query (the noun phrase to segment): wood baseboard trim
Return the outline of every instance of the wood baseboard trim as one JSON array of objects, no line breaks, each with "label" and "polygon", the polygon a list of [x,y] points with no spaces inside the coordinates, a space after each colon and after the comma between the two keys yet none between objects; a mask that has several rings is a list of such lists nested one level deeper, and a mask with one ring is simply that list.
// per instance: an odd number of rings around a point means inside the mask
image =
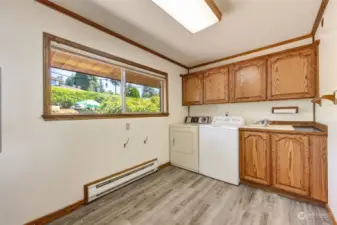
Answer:
[{"label": "wood baseboard trim", "polygon": [[24,225],[43,225],[55,220],[68,214],[84,205],[84,200],[81,200],[77,202],[65,207],[65,208],[59,210],[49,214],[37,219],[27,223]]},{"label": "wood baseboard trim", "polygon": [[162,164],[157,168],[160,170],[165,168],[171,165],[171,163],[169,162]]},{"label": "wood baseboard trim", "polygon": [[[79,208],[85,204],[85,200],[84,199],[67,206],[59,210],[44,216],[27,223],[24,225],[43,225],[55,220],[66,215]],[[165,168],[171,165],[170,161],[166,163],[162,164],[157,168],[160,170]]]},{"label": "wood baseboard trim", "polygon": [[330,206],[327,204],[326,207],[328,211],[330,218],[333,224],[333,225],[337,225],[337,222],[332,211],[331,210]]}]

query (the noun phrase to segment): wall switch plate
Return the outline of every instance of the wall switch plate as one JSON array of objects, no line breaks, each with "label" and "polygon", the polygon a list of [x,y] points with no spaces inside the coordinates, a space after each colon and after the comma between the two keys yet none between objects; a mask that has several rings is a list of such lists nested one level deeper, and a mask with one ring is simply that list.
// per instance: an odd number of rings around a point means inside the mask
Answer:
[{"label": "wall switch plate", "polygon": [[130,123],[126,123],[126,127],[125,125],[127,131],[130,130]]}]

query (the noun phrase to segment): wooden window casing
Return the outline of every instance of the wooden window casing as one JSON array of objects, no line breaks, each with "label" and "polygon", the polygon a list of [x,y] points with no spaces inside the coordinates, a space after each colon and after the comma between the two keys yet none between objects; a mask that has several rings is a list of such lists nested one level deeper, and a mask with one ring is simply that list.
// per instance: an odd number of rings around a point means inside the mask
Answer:
[{"label": "wooden window casing", "polygon": [[[168,74],[150,67],[130,61],[80,44],[56,36],[45,33],[43,35],[43,85],[43,116],[44,120],[79,120],[98,119],[121,118],[163,117],[169,116],[168,93]],[[51,108],[51,68],[55,68],[75,72],[83,73],[88,75],[117,80],[121,80],[124,70],[129,82],[157,88],[161,88],[160,94],[161,112],[150,113],[123,112],[119,114],[105,114],[101,113],[95,114],[53,114]],[[84,52],[89,54],[82,55],[62,48],[59,48],[51,44],[54,43]],[[121,98],[125,98],[125,93],[120,92]],[[98,56],[91,58],[90,55]],[[158,79],[154,78],[158,75]],[[143,74],[145,76],[138,76]],[[112,60],[115,64],[111,63]]]}]

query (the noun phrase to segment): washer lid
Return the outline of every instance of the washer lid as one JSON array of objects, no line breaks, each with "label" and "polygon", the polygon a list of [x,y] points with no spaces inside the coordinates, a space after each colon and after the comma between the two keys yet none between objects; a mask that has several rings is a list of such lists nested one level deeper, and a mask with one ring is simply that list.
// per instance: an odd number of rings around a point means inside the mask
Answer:
[{"label": "washer lid", "polygon": [[244,125],[244,119],[242,117],[228,116],[214,116],[211,124],[214,125],[223,125],[239,127]]},{"label": "washer lid", "polygon": [[197,127],[200,125],[196,123],[181,123],[179,124],[171,124],[168,126],[173,127]]},{"label": "washer lid", "polygon": [[217,129],[217,128],[220,129],[218,128],[227,129],[237,130],[242,126],[230,125],[219,125],[215,124],[215,125],[210,124],[208,125],[200,125],[199,128],[201,129],[205,128],[203,129],[214,129],[212,128]]}]

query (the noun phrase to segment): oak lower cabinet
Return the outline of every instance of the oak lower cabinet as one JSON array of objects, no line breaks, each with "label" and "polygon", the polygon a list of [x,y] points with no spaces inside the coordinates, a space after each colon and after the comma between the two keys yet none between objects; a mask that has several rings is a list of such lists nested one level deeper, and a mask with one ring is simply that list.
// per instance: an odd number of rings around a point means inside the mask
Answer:
[{"label": "oak lower cabinet", "polygon": [[327,136],[311,136],[310,139],[310,194],[310,198],[321,201],[326,202],[328,201],[328,184],[327,161]]},{"label": "oak lower cabinet", "polygon": [[266,58],[261,58],[263,59],[251,60],[238,63],[231,66],[230,71],[230,94],[231,102],[242,102],[261,101],[266,100],[266,86],[267,82],[266,78],[267,66],[267,62]]},{"label": "oak lower cabinet", "polygon": [[269,134],[265,133],[257,132],[243,132],[240,137],[241,141],[241,147],[240,145],[241,151],[240,158],[241,164],[240,175],[241,179],[252,181],[256,183],[267,185],[271,185],[270,173],[271,169],[270,158],[270,153],[269,149],[270,143],[270,139]]},{"label": "oak lower cabinet", "polygon": [[197,73],[186,76],[185,75],[182,79],[182,98],[183,104],[184,106],[193,105],[199,105],[203,103],[203,73]]},{"label": "oak lower cabinet", "polygon": [[241,129],[240,134],[240,178],[242,182],[246,182],[258,184],[279,192],[285,193],[299,197],[318,201],[322,203],[326,203],[328,199],[327,183],[327,137],[323,135],[318,135],[281,132],[283,133],[263,131],[259,132]]},{"label": "oak lower cabinet", "polygon": [[311,47],[300,50],[293,50],[271,56],[268,60],[268,100],[288,99],[292,99],[311,98],[315,96],[316,92],[317,61],[316,56],[316,46],[309,46]]},{"label": "oak lower cabinet", "polygon": [[205,104],[224,103],[228,103],[229,101],[229,71],[228,67],[220,67],[212,69],[211,69],[205,72],[204,76],[203,85],[203,103]]},{"label": "oak lower cabinet", "polygon": [[300,135],[272,134],[271,137],[272,159],[273,167],[273,187],[289,192],[300,195],[309,196],[309,136]]}]

